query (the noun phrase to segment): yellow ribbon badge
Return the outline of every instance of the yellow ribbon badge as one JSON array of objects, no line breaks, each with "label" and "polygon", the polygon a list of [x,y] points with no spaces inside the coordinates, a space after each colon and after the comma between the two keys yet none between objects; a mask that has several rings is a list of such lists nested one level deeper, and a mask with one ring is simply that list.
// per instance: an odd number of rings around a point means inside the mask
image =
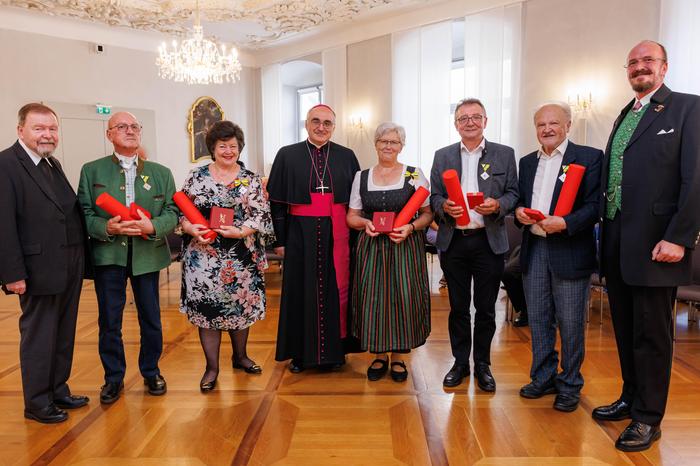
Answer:
[{"label": "yellow ribbon badge", "polygon": [[490,168],[490,164],[486,163],[480,165],[482,166],[484,172],[488,172],[486,171]]},{"label": "yellow ribbon badge", "polygon": [[407,171],[404,173],[404,177],[407,178],[411,178],[415,180],[418,178],[418,174],[417,171],[411,172]]},{"label": "yellow ribbon badge", "polygon": [[562,165],[562,171],[563,173],[567,173],[568,169],[569,169],[569,165]]},{"label": "yellow ribbon badge", "polygon": [[249,186],[249,181],[246,179],[240,180],[242,179],[235,179],[234,182],[234,186],[237,187],[241,185],[245,186]]},{"label": "yellow ribbon badge", "polygon": [[141,177],[144,183],[148,183],[149,176],[147,175],[141,175]]}]

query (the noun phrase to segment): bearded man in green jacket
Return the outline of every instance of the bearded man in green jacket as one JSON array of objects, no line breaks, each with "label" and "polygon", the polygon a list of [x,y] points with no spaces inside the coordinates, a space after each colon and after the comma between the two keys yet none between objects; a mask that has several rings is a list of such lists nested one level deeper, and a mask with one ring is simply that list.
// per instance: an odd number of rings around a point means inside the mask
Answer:
[{"label": "bearded man in green jacket", "polygon": [[[178,221],[178,211],[172,199],[175,189],[174,179],[169,169],[156,163],[137,158],[142,126],[132,114],[119,111],[110,118],[106,135],[115,148],[113,154],[85,164],[81,172],[78,195],[86,220],[95,271],[95,284],[99,313],[99,353],[105,372],[105,383],[101,389],[100,402],[107,404],[115,402],[120,396],[126,369],[126,363],[121,329],[123,312],[126,301],[126,282],[130,280],[137,309],[140,328],[139,370],[150,395],[165,394],[167,386],[157,364],[162,352],[162,331],[159,300],[159,271],[170,264],[170,254],[166,239],[167,234],[173,231]],[[138,220],[115,218],[95,205],[97,197],[105,191],[129,208],[133,202],[143,209],[138,212]]]}]

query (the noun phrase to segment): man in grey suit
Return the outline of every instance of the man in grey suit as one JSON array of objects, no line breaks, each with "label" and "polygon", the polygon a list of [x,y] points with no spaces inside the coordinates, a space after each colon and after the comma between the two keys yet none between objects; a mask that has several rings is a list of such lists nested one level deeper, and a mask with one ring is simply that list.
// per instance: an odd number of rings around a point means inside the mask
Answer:
[{"label": "man in grey suit", "polygon": [[[513,210],[518,198],[518,185],[514,152],[512,148],[486,140],[482,135],[488,121],[484,105],[476,98],[460,100],[455,110],[454,123],[462,141],[437,150],[431,172],[431,205],[439,226],[436,245],[443,254],[441,264],[447,282],[451,309],[448,322],[451,345],[455,363],[444,378],[443,385],[447,387],[457,387],[470,372],[469,358],[472,344],[470,315],[471,283],[474,279],[474,304],[476,308],[473,339],[475,375],[479,388],[490,393],[496,390],[496,383],[490,371],[490,348],[495,329],[495,306],[504,265],[504,254],[509,250],[504,217]],[[463,192],[483,192],[485,202],[468,211],[470,222],[465,229],[455,228],[455,219],[467,213],[448,198],[442,175],[448,169],[455,169],[460,177]]]}]

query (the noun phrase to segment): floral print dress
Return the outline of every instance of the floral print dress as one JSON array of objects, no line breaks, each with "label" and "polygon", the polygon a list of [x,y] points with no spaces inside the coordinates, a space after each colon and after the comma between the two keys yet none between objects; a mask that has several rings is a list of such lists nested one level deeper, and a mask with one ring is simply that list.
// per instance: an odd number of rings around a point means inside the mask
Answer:
[{"label": "floral print dress", "polygon": [[252,172],[242,167],[236,180],[228,186],[217,182],[211,176],[208,166],[195,168],[188,176],[182,189],[207,219],[213,206],[234,209],[234,226],[252,228],[258,232],[243,239],[224,238],[219,234],[212,244],[201,244],[188,235],[183,235],[182,275],[180,309],[187,314],[189,321],[198,327],[221,330],[238,330],[246,328],[265,317],[265,293],[264,274],[267,264],[263,238],[269,237],[273,232],[269,203],[265,200],[260,178]]}]

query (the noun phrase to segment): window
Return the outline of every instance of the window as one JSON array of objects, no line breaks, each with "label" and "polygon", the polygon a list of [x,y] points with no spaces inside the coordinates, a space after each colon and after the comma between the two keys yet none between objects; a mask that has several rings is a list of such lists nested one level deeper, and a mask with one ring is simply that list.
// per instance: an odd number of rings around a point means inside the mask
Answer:
[{"label": "window", "polygon": [[298,136],[300,141],[306,140],[308,136],[305,126],[305,121],[308,111],[314,106],[320,104],[323,100],[323,88],[321,84],[316,86],[303,88],[297,90],[298,128]]}]

